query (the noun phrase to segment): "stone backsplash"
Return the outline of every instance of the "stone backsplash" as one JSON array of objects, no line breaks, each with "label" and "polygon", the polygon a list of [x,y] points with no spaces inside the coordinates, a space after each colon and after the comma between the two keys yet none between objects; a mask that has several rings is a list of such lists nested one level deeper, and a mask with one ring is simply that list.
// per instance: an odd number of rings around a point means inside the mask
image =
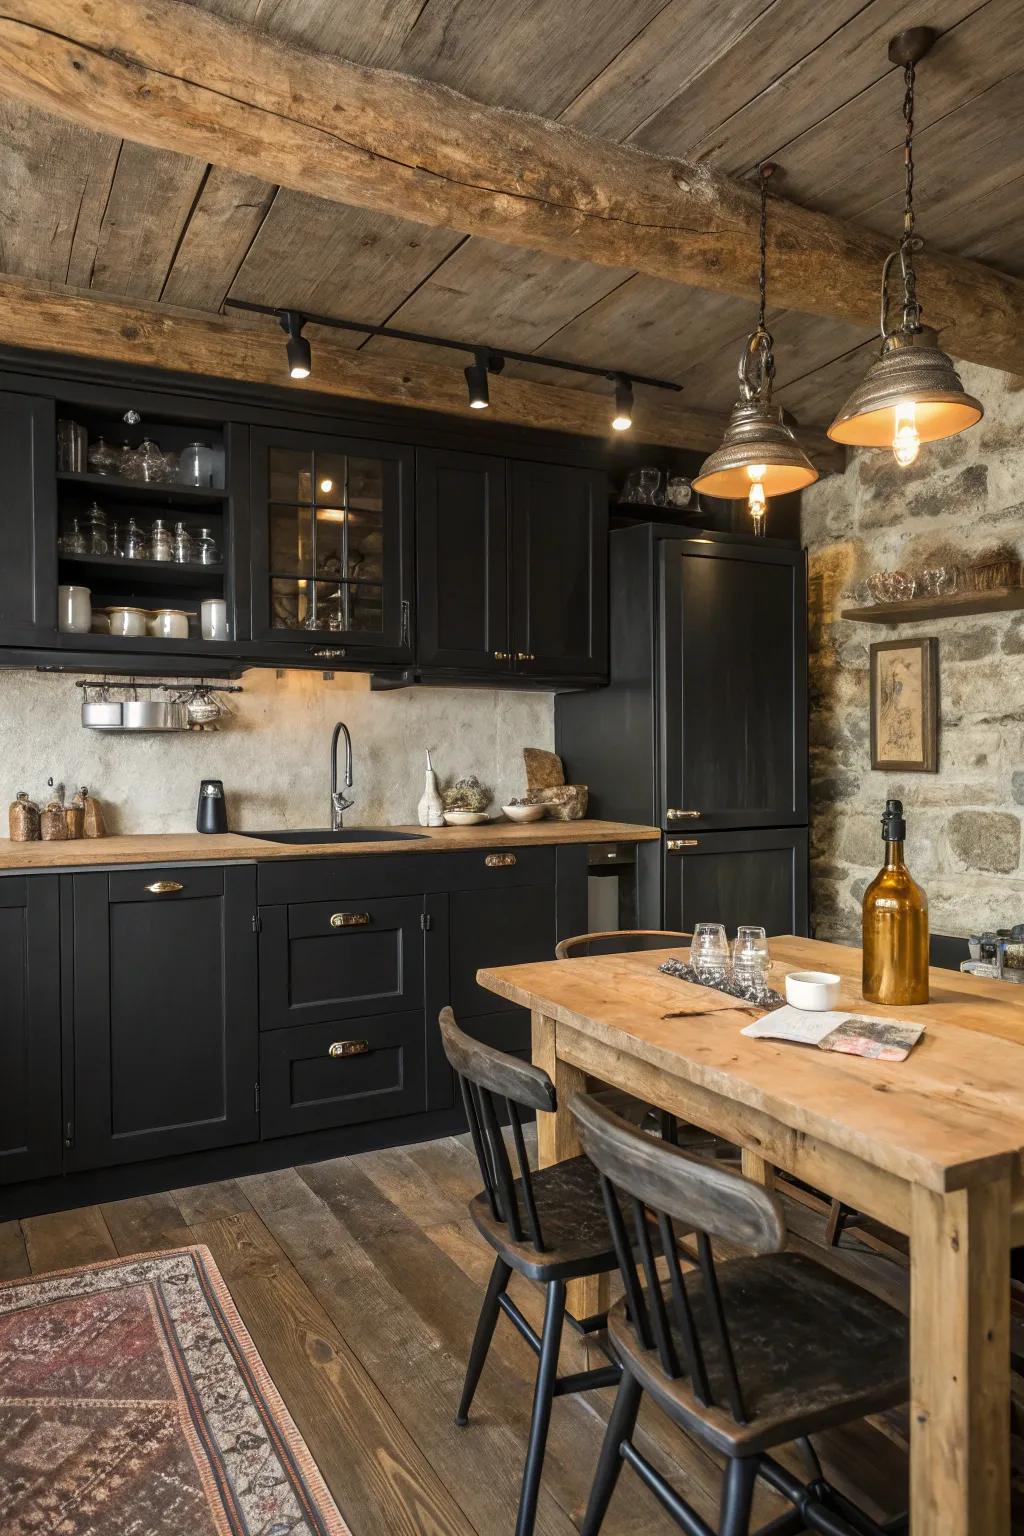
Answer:
[{"label": "stone backsplash", "polygon": [[[329,820],[329,745],[334,721],[345,719],[354,738],[354,805],[345,818],[350,825],[414,822],[424,779],[424,748],[430,747],[441,780],[474,772],[495,794],[495,807],[525,789],[522,746],[553,747],[553,695],[479,689],[424,688],[372,693],[366,675],[338,673],[329,681],[316,672],[252,670],[242,676],[243,693],[231,699],[234,716],[220,731],[160,736],[109,734],[83,729],[80,718],[81,695],[72,678],[0,670],[0,759],[4,805],[20,788],[44,797],[49,775],[73,788],[84,783],[104,804],[111,833],[194,831],[199,782],[204,778],[223,779],[233,829],[326,826]],[[0,836],[7,836],[4,813]]]},{"label": "stone backsplash", "polygon": [[[901,470],[888,452],[863,451],[853,454],[845,475],[826,478],[804,493],[802,515],[810,569],[810,713],[812,925],[818,937],[859,940],[862,891],[881,863],[880,817],[886,795],[899,796],[908,808],[908,866],[929,894],[932,931],[960,935],[1024,920],[1024,868],[1021,861],[1021,817],[1024,804],[1024,612],[980,615],[884,627],[839,619],[844,592],[876,571],[966,560],[996,544],[1011,544],[1024,556],[1024,379],[965,364],[960,370],[965,386],[986,405],[981,424],[956,438],[922,448],[916,465]],[[889,774],[870,770],[868,646],[874,641],[927,635],[938,637],[940,728],[938,773]]]}]

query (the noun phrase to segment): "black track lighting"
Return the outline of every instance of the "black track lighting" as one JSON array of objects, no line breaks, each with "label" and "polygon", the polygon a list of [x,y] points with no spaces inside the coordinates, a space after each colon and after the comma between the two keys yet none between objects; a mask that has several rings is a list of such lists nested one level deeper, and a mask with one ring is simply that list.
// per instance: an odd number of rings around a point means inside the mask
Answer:
[{"label": "black track lighting", "polygon": [[621,431],[630,429],[632,425],[633,391],[631,379],[625,374],[616,372],[609,375],[614,384],[615,406],[611,425],[614,430]]},{"label": "black track lighting", "polygon": [[485,348],[474,350],[474,362],[464,370],[469,396],[470,407],[474,409],[484,409],[490,405],[488,374],[499,374],[504,366],[504,357]]},{"label": "black track lighting", "polygon": [[308,339],[301,334],[306,321],[304,316],[293,310],[286,310],[280,316],[280,323],[288,338],[286,350],[290,378],[295,379],[308,378],[312,370],[311,361],[311,348]]}]

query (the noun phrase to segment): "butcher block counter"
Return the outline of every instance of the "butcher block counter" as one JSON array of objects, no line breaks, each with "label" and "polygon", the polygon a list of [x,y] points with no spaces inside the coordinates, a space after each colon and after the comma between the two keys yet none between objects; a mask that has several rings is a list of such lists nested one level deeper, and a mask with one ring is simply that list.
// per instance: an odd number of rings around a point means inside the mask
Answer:
[{"label": "butcher block counter", "polygon": [[[656,841],[661,835],[656,827],[590,819],[567,822],[546,819],[525,825],[500,820],[473,827],[424,828],[410,825],[391,828],[366,828],[375,835],[372,841],[281,843],[241,834],[155,833],[55,842],[16,842],[0,838],[0,871],[62,870],[95,867],[175,863],[200,860],[261,862],[274,859],[339,858],[354,855],[455,851],[462,852],[485,848],[526,848],[566,844]],[[405,835],[380,840],[381,831],[392,831]]]}]

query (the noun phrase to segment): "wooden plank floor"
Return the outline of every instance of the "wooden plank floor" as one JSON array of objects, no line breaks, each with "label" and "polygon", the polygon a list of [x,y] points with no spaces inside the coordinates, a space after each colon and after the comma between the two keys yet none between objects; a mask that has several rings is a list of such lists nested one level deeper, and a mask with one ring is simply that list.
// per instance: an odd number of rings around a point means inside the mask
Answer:
[{"label": "wooden plank floor", "polygon": [[[501,1321],[467,1429],[458,1430],[452,1417],[491,1255],[468,1220],[466,1202],[479,1186],[472,1151],[454,1138],[0,1225],[0,1279],[198,1241],[210,1247],[250,1332],[355,1536],[499,1536],[513,1529],[530,1412],[534,1357],[509,1324]],[[609,1390],[555,1401],[537,1526],[538,1536],[572,1536],[580,1522],[613,1393]],[[876,1513],[893,1513],[905,1499],[905,1455],[891,1434],[860,1424],[820,1445],[832,1476]],[[641,1418],[642,1449],[714,1524],[720,1471],[715,1462],[649,1407]],[[604,1536],[667,1536],[676,1529],[628,1471],[622,1475]],[[512,1292],[536,1326],[543,1301],[536,1287],[514,1279]],[[888,1288],[884,1259],[858,1248],[852,1261],[879,1271],[879,1288]],[[567,1336],[561,1369],[583,1368],[584,1346]],[[815,1244],[820,1218],[802,1211],[797,1242]],[[758,1512],[765,1520],[782,1508],[765,1494]]]}]

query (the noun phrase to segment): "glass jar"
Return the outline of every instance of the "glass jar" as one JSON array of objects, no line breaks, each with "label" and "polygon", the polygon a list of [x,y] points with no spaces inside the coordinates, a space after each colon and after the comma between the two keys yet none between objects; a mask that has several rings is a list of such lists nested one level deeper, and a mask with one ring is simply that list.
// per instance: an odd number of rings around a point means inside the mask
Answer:
[{"label": "glass jar", "polygon": [[60,585],[58,589],[58,630],[62,633],[88,634],[90,632],[92,617],[90,588],[78,585]]},{"label": "glass jar", "polygon": [[72,517],[67,523],[58,540],[58,552],[67,555],[78,555],[87,553],[86,537],[81,530],[77,517]]},{"label": "glass jar", "polygon": [[172,561],[174,557],[172,536],[162,519],[155,519],[152,525],[149,544],[149,559],[160,562]]},{"label": "glass jar", "polygon": [[87,433],[84,426],[70,419],[58,419],[57,424],[57,471],[66,472],[81,473],[85,471],[87,466]]},{"label": "glass jar", "polygon": [[121,558],[123,554],[120,532],[118,525],[115,520],[110,520],[108,527],[108,551],[110,556],[114,558]]},{"label": "glass jar", "polygon": [[201,632],[204,639],[214,641],[223,641],[228,638],[226,612],[226,601],[221,598],[205,599],[201,604]]},{"label": "glass jar", "polygon": [[184,522],[178,521],[175,525],[172,543],[174,562],[179,563],[188,563],[192,560],[193,546],[193,540]]},{"label": "glass jar", "polygon": [[154,611],[148,616],[147,628],[150,636],[164,639],[187,640],[189,632],[188,614],[183,611],[166,608]]},{"label": "glass jar", "polygon": [[144,559],[149,557],[149,541],[145,533],[139,526],[134,517],[130,517],[124,535],[122,550],[123,557],[127,559]]},{"label": "glass jar", "polygon": [[87,553],[97,556],[105,556],[109,554],[109,539],[106,514],[95,500],[86,511],[86,539]]},{"label": "glass jar", "polygon": [[194,546],[193,558],[203,565],[215,565],[221,562],[221,553],[211,530],[207,528],[200,528]]},{"label": "glass jar", "polygon": [[206,443],[194,442],[181,451],[178,462],[178,479],[184,484],[195,487],[208,488],[213,484],[214,458],[213,450]]},{"label": "glass jar", "polygon": [[116,474],[120,467],[120,454],[118,450],[107,443],[101,435],[89,448],[87,458],[89,472],[99,475],[109,475]]}]

